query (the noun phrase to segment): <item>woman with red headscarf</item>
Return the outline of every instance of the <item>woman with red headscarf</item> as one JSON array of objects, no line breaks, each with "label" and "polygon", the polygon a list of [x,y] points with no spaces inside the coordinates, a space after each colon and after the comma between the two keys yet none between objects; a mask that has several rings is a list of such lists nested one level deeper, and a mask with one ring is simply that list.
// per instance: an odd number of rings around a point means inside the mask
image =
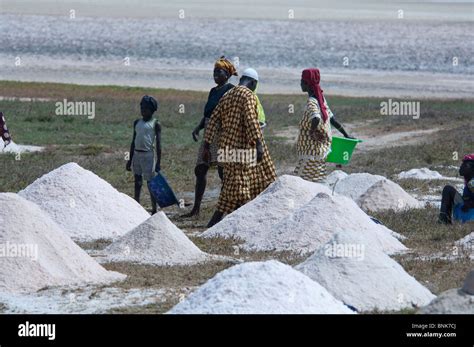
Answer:
[{"label": "woman with red headscarf", "polygon": [[327,104],[320,86],[320,74],[319,69],[306,69],[302,71],[301,85],[302,91],[308,93],[308,99],[302,120],[300,122],[300,130],[297,145],[297,151],[299,158],[298,164],[295,170],[295,174],[307,180],[314,182],[320,182],[326,177],[326,158],[330,151],[332,139],[331,128],[331,124],[337,129],[346,137],[350,137],[339,122],[337,122]]}]

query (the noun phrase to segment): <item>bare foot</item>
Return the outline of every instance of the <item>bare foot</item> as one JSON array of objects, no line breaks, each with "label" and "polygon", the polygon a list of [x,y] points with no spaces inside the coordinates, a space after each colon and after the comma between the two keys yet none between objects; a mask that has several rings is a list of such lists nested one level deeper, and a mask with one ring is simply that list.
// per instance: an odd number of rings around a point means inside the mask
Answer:
[{"label": "bare foot", "polygon": [[179,217],[184,218],[188,218],[192,217],[199,216],[200,210],[198,209],[194,209],[194,208],[188,213],[184,214]]}]

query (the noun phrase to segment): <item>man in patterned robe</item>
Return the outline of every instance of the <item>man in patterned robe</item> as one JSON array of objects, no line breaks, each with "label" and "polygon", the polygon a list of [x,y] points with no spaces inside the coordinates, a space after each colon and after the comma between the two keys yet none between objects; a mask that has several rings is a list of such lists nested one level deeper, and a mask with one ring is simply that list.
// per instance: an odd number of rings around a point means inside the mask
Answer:
[{"label": "man in patterned robe", "polygon": [[[208,224],[208,228],[219,222],[226,213],[230,213],[236,209],[254,198],[276,179],[275,168],[263,138],[258,119],[257,103],[254,92],[258,81],[258,73],[252,69],[246,69],[242,75],[239,85],[230,90],[223,96],[214,110],[205,135],[205,146],[203,157],[210,158],[209,149],[218,131],[219,133],[219,151],[220,163],[223,167],[223,183],[217,206],[217,210]],[[233,156],[229,158],[226,153],[247,153],[246,159],[256,157],[256,162],[245,160],[240,156]],[[256,152],[256,156],[251,155]]]}]

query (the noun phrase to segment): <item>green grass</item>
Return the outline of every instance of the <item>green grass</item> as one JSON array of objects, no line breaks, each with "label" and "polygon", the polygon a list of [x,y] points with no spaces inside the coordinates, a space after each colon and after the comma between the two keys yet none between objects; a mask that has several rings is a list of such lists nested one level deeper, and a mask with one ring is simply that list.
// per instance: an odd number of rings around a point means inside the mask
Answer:
[{"label": "green grass", "polygon": [[[207,93],[131,87],[65,85],[61,84],[12,82],[2,81],[0,85],[4,96],[22,96],[52,98],[52,102],[37,102],[0,101],[0,106],[7,118],[8,125],[15,141],[19,143],[48,146],[48,150],[44,154],[23,155],[21,160],[12,156],[4,158],[11,171],[11,175],[1,175],[0,184],[2,190],[17,190],[23,188],[39,176],[68,161],[75,161],[102,176],[118,189],[130,193],[130,179],[124,171],[125,157],[131,138],[133,121],[139,117],[139,102],[142,95],[147,94],[154,95],[161,102],[157,116],[163,126],[163,171],[177,190],[192,190],[194,178],[193,167],[198,146],[191,138],[191,132],[201,117]],[[433,149],[416,146],[405,146],[391,150],[389,156],[385,155],[385,150],[372,152],[368,155],[355,155],[349,170],[375,172],[386,175],[395,170],[433,164],[454,164],[450,159],[454,151],[461,153],[474,146],[472,132],[465,122],[473,113],[473,100],[423,101],[421,118],[417,120],[401,117],[380,117],[379,112],[380,98],[355,98],[327,96],[333,110],[342,123],[372,119],[376,121],[372,126],[382,132],[388,128],[393,129],[452,126],[459,123],[459,128],[455,130],[456,136],[443,136]],[[293,146],[285,143],[276,134],[279,130],[298,125],[305,99],[305,95],[261,95],[261,101],[265,108],[269,124],[266,133],[266,140],[276,165],[281,167],[294,166],[296,162]],[[65,98],[69,100],[92,101],[96,102],[96,116],[93,120],[83,116],[56,116],[55,102]],[[210,175],[210,185],[218,184],[217,175]],[[184,105],[185,113],[179,113],[179,105]],[[294,105],[294,114],[289,113],[289,105]]]}]

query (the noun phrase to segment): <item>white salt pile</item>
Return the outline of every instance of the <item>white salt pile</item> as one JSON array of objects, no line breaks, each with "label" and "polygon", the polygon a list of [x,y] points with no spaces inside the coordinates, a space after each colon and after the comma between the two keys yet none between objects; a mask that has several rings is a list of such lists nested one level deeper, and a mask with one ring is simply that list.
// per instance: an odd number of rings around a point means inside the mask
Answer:
[{"label": "white salt pile", "polygon": [[299,208],[307,203],[318,193],[323,192],[327,194],[331,194],[330,189],[324,185],[307,181],[299,177],[288,175],[281,176],[256,198],[225,217],[222,221],[201,234],[201,237],[210,237],[239,238],[244,241],[253,239],[257,234],[261,233],[265,230],[271,230],[272,225],[290,215],[294,210]]},{"label": "white salt pile", "polygon": [[407,179],[430,180],[447,180],[462,181],[462,178],[456,177],[449,177],[441,175],[439,172],[431,170],[427,168],[422,168],[418,169],[413,169],[399,173],[397,176],[400,179]]},{"label": "white salt pile", "polygon": [[396,183],[387,179],[385,179],[375,183],[363,194],[357,199],[357,204],[364,210],[374,212],[388,210],[401,211],[416,208],[423,208],[424,204],[416,199],[406,192]]},{"label": "white salt pile", "polygon": [[439,172],[431,170],[427,168],[422,168],[418,169],[413,169],[406,171],[401,172],[396,176],[400,179],[418,179],[422,180],[437,179],[442,179],[444,178]]},{"label": "white salt pile", "polygon": [[398,184],[382,176],[365,173],[357,173],[348,175],[344,177],[340,173],[336,173],[327,183],[330,187],[332,182],[336,177],[340,177],[340,180],[333,184],[335,193],[347,196],[356,201],[359,206],[366,211],[380,211],[392,209],[398,211],[413,208],[422,208],[424,205],[402,189]]},{"label": "white salt pile", "polygon": [[0,154],[5,153],[16,154],[28,152],[38,152],[43,150],[43,147],[38,146],[24,145],[19,145],[12,141],[11,143],[6,146],[5,145],[4,141],[0,138]]},{"label": "white salt pile", "polygon": [[462,288],[458,289],[451,289],[442,293],[428,305],[420,309],[418,313],[427,314],[474,314],[474,270],[467,275]]},{"label": "white salt pile", "polygon": [[337,300],[325,289],[317,283],[290,267],[275,260],[265,262],[252,262],[236,265],[219,273],[174,307],[168,312],[174,314],[344,314],[354,313]]},{"label": "white salt pile", "polygon": [[365,244],[363,239],[355,232],[344,232],[339,233],[329,242],[305,261],[297,266],[296,268],[323,286],[336,298],[359,311],[384,310],[400,310],[407,307],[424,306],[433,299],[434,295],[411,276],[396,262],[376,247]]},{"label": "white salt pile", "polygon": [[474,259],[474,232],[471,232],[471,233],[462,238],[454,243],[458,246],[462,247],[463,250],[469,253],[470,253],[470,258],[473,259]]},{"label": "white salt pile", "polygon": [[338,182],[348,176],[348,174],[340,170],[336,170],[332,172],[325,178],[324,184],[325,184],[332,188]]},{"label": "white salt pile", "polygon": [[51,218],[35,204],[13,193],[0,193],[0,292],[29,292],[36,291],[47,286],[78,285],[89,283],[103,284],[124,279],[125,275],[107,271],[96,262],[71,240]]},{"label": "white salt pile", "polygon": [[387,253],[392,254],[406,250],[405,246],[398,241],[394,236],[400,236],[384,226],[373,222],[357,205],[352,199],[340,195],[332,196],[325,193],[319,193],[312,200],[272,226],[272,228],[260,230],[251,235],[247,235],[243,248],[247,250],[258,251],[266,250],[287,251],[294,251],[303,254],[312,253],[326,243],[339,231],[359,233],[368,247],[375,247]]},{"label": "white salt pile", "polygon": [[203,252],[178,228],[171,222],[163,212],[159,212],[147,220],[107,247],[106,247],[103,253],[107,256],[107,261],[118,262],[132,262],[144,264],[165,265],[188,265],[198,263],[206,260],[210,257]]},{"label": "white salt pile", "polygon": [[344,195],[349,197],[355,201],[363,194],[374,184],[386,178],[378,175],[374,175],[367,173],[355,173],[349,175],[337,182],[334,191],[339,194]]},{"label": "white salt pile", "polygon": [[147,219],[150,215],[134,200],[128,196],[118,191],[107,182],[98,176],[74,163],[68,163],[42,176],[18,194],[37,204],[76,241],[90,241],[98,239],[115,239],[121,236]]}]

